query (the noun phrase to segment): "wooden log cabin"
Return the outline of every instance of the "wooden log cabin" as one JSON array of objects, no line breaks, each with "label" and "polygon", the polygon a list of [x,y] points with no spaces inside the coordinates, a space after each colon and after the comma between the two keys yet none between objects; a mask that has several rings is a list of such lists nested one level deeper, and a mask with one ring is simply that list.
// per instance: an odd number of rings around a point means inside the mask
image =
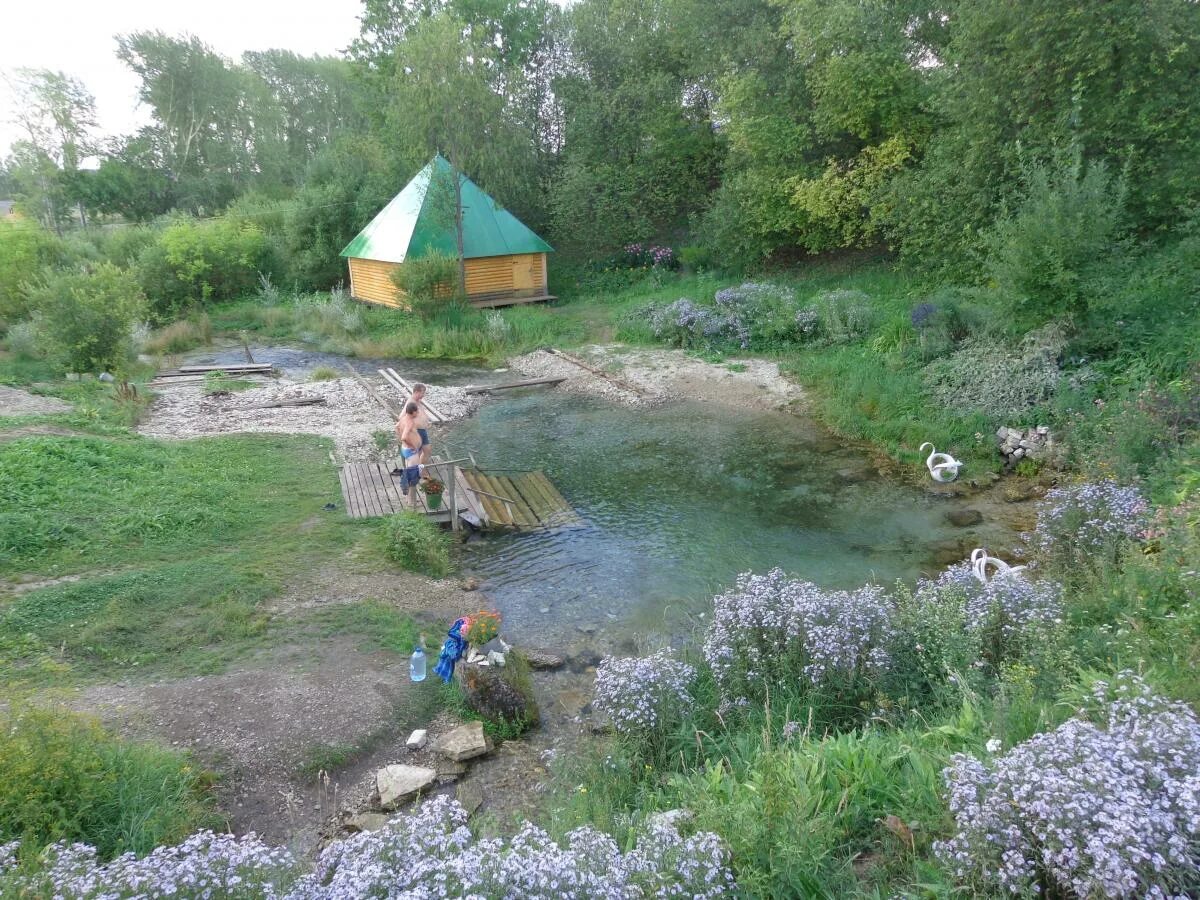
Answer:
[{"label": "wooden log cabin", "polygon": [[[403,294],[391,278],[403,262],[436,253],[457,259],[457,244],[453,210],[453,171],[448,162],[438,154],[340,253],[348,260],[351,296],[359,300],[400,308],[408,306]],[[460,175],[466,296],[475,307],[492,307],[551,300],[547,287],[547,255],[554,249],[464,175]]]}]

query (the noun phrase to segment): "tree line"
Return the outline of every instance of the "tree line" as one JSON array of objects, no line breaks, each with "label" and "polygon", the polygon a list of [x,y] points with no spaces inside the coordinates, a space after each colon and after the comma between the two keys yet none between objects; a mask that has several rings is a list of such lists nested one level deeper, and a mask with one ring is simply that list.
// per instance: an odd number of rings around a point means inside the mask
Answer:
[{"label": "tree line", "polygon": [[149,222],[170,214],[242,216],[277,236],[292,280],[307,287],[326,287],[342,275],[336,253],[434,152],[440,152],[566,253],[592,259],[639,240],[692,245],[692,259],[730,268],[860,248],[885,247],[926,268],[976,273],[991,241],[1036,192],[1056,210],[1082,196],[1106,200],[1121,233],[1153,237],[1190,220],[1200,201],[1200,4],[1183,0],[867,0],[581,0],[564,9],[547,0],[364,0],[360,35],[340,58],[306,57],[275,49],[226,60],[196,37],[147,32],[118,36],[116,54],[136,75],[152,123],[134,134],[99,142],[93,101],[84,84],[59,72],[25,71],[16,74],[23,133],[0,173],[0,187],[50,229],[100,221]]}]

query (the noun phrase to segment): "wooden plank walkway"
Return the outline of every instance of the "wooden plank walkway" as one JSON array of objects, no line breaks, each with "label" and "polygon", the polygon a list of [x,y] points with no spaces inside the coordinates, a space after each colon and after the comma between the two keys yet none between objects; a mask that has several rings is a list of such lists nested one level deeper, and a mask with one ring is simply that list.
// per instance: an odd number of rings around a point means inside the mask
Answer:
[{"label": "wooden plank walkway", "polygon": [[[365,518],[391,515],[406,509],[413,509],[438,522],[449,522],[451,518],[447,493],[443,495],[443,504],[437,509],[429,509],[426,495],[418,489],[411,490],[407,499],[401,493],[399,476],[390,475],[392,467],[384,462],[347,462],[339,472],[345,508],[350,518]],[[469,512],[479,515],[465,491],[458,490],[457,503],[460,513]]]},{"label": "wooden plank walkway", "polygon": [[509,473],[505,475],[488,474],[477,469],[462,470],[462,478],[471,496],[476,497],[487,514],[486,522],[493,526],[516,528],[521,530],[579,526],[584,523],[567,501],[542,472]]},{"label": "wooden plank walkway", "polygon": [[[581,526],[583,521],[542,471],[488,475],[477,469],[462,469],[455,466],[456,500],[460,516],[468,512],[485,527],[502,527],[523,530]],[[411,508],[438,522],[450,522],[449,489],[444,493],[441,507],[430,510],[426,494],[414,489],[406,500],[400,492],[399,476],[391,476],[392,465],[384,462],[352,462],[344,465],[339,473],[346,511],[350,518],[383,517]],[[428,467],[445,483],[449,481],[436,456]]]}]

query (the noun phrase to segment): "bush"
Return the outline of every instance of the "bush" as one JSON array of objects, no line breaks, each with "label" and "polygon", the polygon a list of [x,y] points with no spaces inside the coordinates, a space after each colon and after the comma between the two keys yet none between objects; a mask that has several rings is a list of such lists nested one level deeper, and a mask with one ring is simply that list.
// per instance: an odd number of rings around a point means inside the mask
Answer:
[{"label": "bush", "polygon": [[679,262],[686,271],[694,273],[703,273],[713,268],[714,255],[709,247],[697,244],[679,247],[678,256]]},{"label": "bush", "polygon": [[139,263],[142,287],[157,309],[164,312],[195,304],[207,304],[213,301],[233,299],[253,292],[261,272],[269,269],[268,243],[263,233],[255,224],[224,219],[212,221],[181,220],[164,229],[156,242],[143,251]]},{"label": "bush", "polygon": [[690,705],[689,687],[696,674],[694,667],[673,658],[664,649],[646,658],[626,658],[604,657],[597,670],[595,681],[595,707],[610,719],[618,733],[630,735],[648,735],[677,720]]},{"label": "bush", "polygon": [[713,618],[704,636],[703,653],[722,694],[722,705],[745,706],[778,685],[791,684],[802,676],[810,684],[852,700],[867,690],[866,678],[887,669],[888,660],[885,648],[893,626],[893,606],[880,587],[868,585],[854,592],[824,591],[809,582],[789,579],[777,568],[765,575],[742,574],[733,590],[714,598]]},{"label": "bush", "polygon": [[146,302],[133,275],[108,263],[103,263],[91,272],[58,272],[45,275],[41,281],[28,287],[29,302],[34,312],[37,331],[47,354],[75,372],[123,371],[133,354],[132,333],[134,326],[146,314]]},{"label": "bush", "polygon": [[61,242],[37,226],[23,222],[0,222],[0,329],[26,318],[30,311],[23,284],[35,276],[43,267],[50,266],[60,261],[64,252]]},{"label": "bush", "polygon": [[1149,522],[1148,505],[1138,488],[1108,481],[1086,483],[1051,489],[1038,504],[1037,527],[1029,539],[1040,560],[1055,572],[1071,573],[1077,570],[1092,571],[1117,563],[1122,550],[1132,541],[1141,536]]},{"label": "bush", "polygon": [[1124,203],[1124,180],[1111,177],[1103,163],[1094,163],[1084,171],[1080,153],[1071,158],[1051,165],[1037,164],[1026,168],[1023,179],[1023,197],[1016,209],[996,222],[985,240],[988,270],[995,283],[1035,321],[1044,321],[1087,306],[1087,279],[1117,248],[1116,239]]},{"label": "bush", "polygon": [[745,325],[736,313],[724,313],[700,306],[688,298],[681,298],[671,303],[653,308],[650,312],[650,328],[655,338],[662,340],[673,346],[698,349],[713,349],[733,343],[743,349],[749,347],[750,335]]},{"label": "bush", "polygon": [[206,313],[199,313],[169,324],[149,334],[142,342],[142,351],[150,354],[181,353],[199,346],[210,345],[212,341],[212,324]]},{"label": "bush", "polygon": [[863,291],[852,289],[840,289],[824,292],[816,297],[816,305],[821,315],[821,331],[828,341],[834,344],[850,343],[864,338],[874,328],[875,314],[870,297]]},{"label": "bush", "polygon": [[923,378],[933,400],[946,407],[963,413],[980,412],[996,420],[1019,415],[1053,397],[1062,380],[1057,360],[1066,343],[1062,329],[1056,325],[1050,325],[1025,335],[1016,351],[997,336],[983,336],[965,341],[962,347],[949,356],[932,362],[924,369]]},{"label": "bush", "polygon": [[381,530],[385,556],[407,570],[438,577],[446,575],[450,570],[449,550],[450,540],[440,527],[416,511],[407,510],[385,519]]},{"label": "bush", "polygon": [[956,830],[950,840],[935,845],[938,855],[957,877],[973,886],[1010,894],[1116,898],[1185,896],[1200,880],[1200,860],[1196,848],[1200,785],[1194,762],[1200,755],[1200,723],[1188,707],[1158,699],[1133,673],[1120,673],[1111,688],[1102,681],[1095,686],[1096,708],[1024,743],[989,763],[960,753],[944,773]]},{"label": "bush", "polygon": [[20,322],[11,326],[6,333],[4,342],[6,347],[15,357],[28,360],[37,358],[40,354],[38,348],[38,337],[36,327],[33,322]]},{"label": "bush", "polygon": [[426,319],[430,318],[440,309],[460,297],[459,266],[457,258],[438,253],[432,253],[419,259],[405,260],[392,275],[393,284],[404,294],[414,312]]},{"label": "bush", "polygon": [[328,366],[318,366],[312,370],[309,376],[309,380],[315,382],[328,381],[335,380],[343,376],[338,370]]},{"label": "bush", "polygon": [[93,846],[101,858],[108,859],[125,852],[145,854],[159,844],[177,841],[212,816],[205,777],[187,764],[179,754],[145,745],[128,743],[111,736],[96,721],[61,709],[51,710],[17,706],[0,715],[0,765],[11,788],[0,793],[0,842],[21,840],[24,855],[31,857],[52,841],[85,842]]}]

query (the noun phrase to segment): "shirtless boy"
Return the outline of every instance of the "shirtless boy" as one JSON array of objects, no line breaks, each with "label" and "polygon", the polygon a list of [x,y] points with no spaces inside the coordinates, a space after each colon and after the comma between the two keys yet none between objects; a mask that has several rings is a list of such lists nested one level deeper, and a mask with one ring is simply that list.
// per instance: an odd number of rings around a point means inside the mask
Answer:
[{"label": "shirtless boy", "polygon": [[403,462],[402,483],[402,492],[406,498],[411,487],[416,485],[420,479],[420,455],[422,447],[421,437],[417,425],[417,415],[420,411],[419,405],[411,400],[406,406],[404,412],[397,421],[395,428]]},{"label": "shirtless boy", "polygon": [[413,387],[409,405],[416,403],[417,411],[415,418],[415,426],[421,442],[420,449],[420,464],[428,465],[431,450],[429,432],[430,420],[422,404],[427,387],[422,383],[415,383]]}]

